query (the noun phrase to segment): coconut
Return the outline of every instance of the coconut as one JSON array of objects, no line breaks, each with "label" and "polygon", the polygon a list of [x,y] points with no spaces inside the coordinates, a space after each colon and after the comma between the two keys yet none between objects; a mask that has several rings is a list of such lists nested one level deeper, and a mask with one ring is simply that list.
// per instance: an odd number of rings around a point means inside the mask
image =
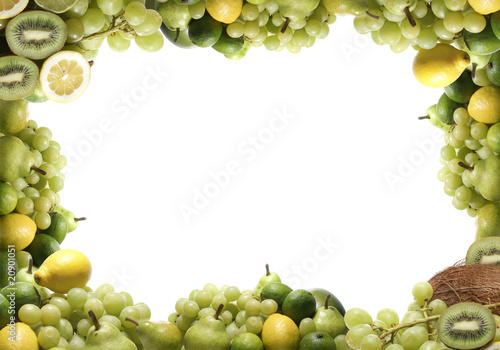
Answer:
[{"label": "coconut", "polygon": [[[500,303],[500,267],[493,265],[466,265],[460,262],[455,265],[447,268],[437,273],[428,281],[433,288],[433,296],[431,300],[437,299],[441,299],[449,306],[462,302],[473,302],[485,305]],[[491,311],[500,316],[500,307]]]}]

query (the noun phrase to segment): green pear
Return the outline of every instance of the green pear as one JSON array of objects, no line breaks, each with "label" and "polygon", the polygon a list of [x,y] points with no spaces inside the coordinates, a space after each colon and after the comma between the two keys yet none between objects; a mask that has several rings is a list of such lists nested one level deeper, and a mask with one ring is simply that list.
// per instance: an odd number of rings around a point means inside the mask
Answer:
[{"label": "green pear", "polygon": [[10,182],[22,177],[27,176],[33,169],[43,173],[43,171],[38,169],[35,165],[35,158],[31,152],[19,138],[9,135],[0,137],[0,181],[6,182]]},{"label": "green pear", "polygon": [[16,282],[24,282],[29,283],[35,286],[38,290],[42,301],[49,298],[51,292],[46,288],[37,284],[34,277],[34,273],[39,269],[33,266],[33,259],[30,258],[28,267],[22,268],[18,270],[15,276]]},{"label": "green pear", "polygon": [[226,350],[230,349],[231,339],[226,330],[224,321],[219,317],[224,305],[221,303],[214,315],[208,314],[204,316],[197,322],[187,330],[184,336],[184,344],[185,350]]},{"label": "green pear", "polygon": [[281,282],[280,278],[276,272],[272,272],[269,270],[269,266],[267,263],[265,266],[266,270],[266,274],[261,277],[257,285],[254,289],[253,291],[256,296],[259,297],[263,287],[269,283],[274,282]]},{"label": "green pear", "polygon": [[68,224],[68,229],[67,233],[74,231],[78,226],[80,221],[83,221],[87,219],[84,217],[79,217],[77,218],[74,213],[66,209],[60,205],[58,203],[53,209],[54,213],[55,212],[61,213],[67,220]]},{"label": "green pear", "polygon": [[28,102],[22,99],[10,101],[0,100],[0,132],[6,134],[13,134],[19,132],[26,127],[29,117]]},{"label": "green pear", "polygon": [[184,5],[177,2],[173,0],[168,0],[164,2],[156,2],[156,10],[160,15],[164,24],[171,30],[177,30],[179,31],[187,28],[192,17],[191,16],[189,10],[189,6]]},{"label": "green pear", "polygon": [[329,300],[331,296],[329,294],[325,300],[325,304],[317,310],[313,318],[314,324],[315,322],[317,332],[323,332],[328,334],[334,339],[339,335],[346,334],[348,330],[343,317],[339,311],[335,307],[329,306]]},{"label": "green pear", "polygon": [[415,8],[417,4],[417,0],[382,0],[383,5],[387,8],[388,11],[394,14],[399,15],[405,15],[407,18],[411,26],[414,27],[417,25],[411,13],[411,11]]},{"label": "green pear", "polygon": [[489,203],[480,208],[477,212],[475,221],[476,227],[476,241],[483,238],[493,236],[500,236],[500,203]]},{"label": "green pear", "polygon": [[459,164],[470,172],[469,177],[472,183],[482,196],[489,201],[496,202],[500,201],[500,181],[498,181],[500,174],[500,155],[495,154],[485,159],[480,160],[474,163],[473,166],[469,166],[461,162]]},{"label": "green pear", "polygon": [[326,300],[329,296],[328,302],[328,305],[334,307],[339,311],[343,317],[345,313],[345,309],[340,300],[327,290],[320,288],[312,288],[314,289],[309,289],[309,291],[314,297],[316,301],[316,308],[318,309],[325,305]]},{"label": "green pear", "polygon": [[279,8],[279,13],[286,19],[281,31],[283,33],[285,32],[288,26],[291,21],[295,22],[300,20],[304,18],[318,7],[320,0],[303,0],[299,1],[293,0],[275,0],[275,1]]},{"label": "green pear", "polygon": [[367,12],[369,8],[368,1],[366,0],[332,0],[325,3],[327,10],[331,13],[337,15],[352,15],[357,16],[361,15]]},{"label": "green pear", "polygon": [[427,119],[433,125],[439,128],[444,131],[449,131],[452,125],[448,125],[444,123],[440,120],[439,119],[437,115],[437,104],[435,104],[431,106],[426,110],[426,115],[424,116],[418,117],[419,120],[422,120]]},{"label": "green pear", "polygon": [[147,321],[137,322],[127,318],[127,320],[136,324],[136,333],[143,346],[144,350],[180,350],[182,347],[182,335],[178,327],[174,324],[170,322],[162,321],[155,322],[151,321]]},{"label": "green pear", "polygon": [[189,37],[188,28],[181,30],[173,30],[169,29],[166,25],[162,23],[160,29],[164,36],[172,43],[176,46],[184,49],[197,48],[192,42]]},{"label": "green pear", "polygon": [[128,338],[121,333],[120,330],[110,323],[106,322],[99,323],[93,311],[91,309],[88,313],[95,327],[95,330],[89,332],[86,339],[85,345],[82,350],[138,350],[137,346]]}]

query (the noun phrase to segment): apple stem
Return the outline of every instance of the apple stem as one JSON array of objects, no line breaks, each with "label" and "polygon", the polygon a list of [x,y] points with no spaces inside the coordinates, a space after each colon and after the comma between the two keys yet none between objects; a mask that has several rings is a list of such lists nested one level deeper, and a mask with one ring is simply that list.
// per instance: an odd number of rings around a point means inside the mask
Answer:
[{"label": "apple stem", "polygon": [[125,320],[126,321],[130,322],[136,325],[137,326],[139,326],[139,323],[136,321],[128,317],[126,317]]},{"label": "apple stem", "polygon": [[265,265],[266,271],[266,276],[269,276],[270,275],[269,264],[267,264]]},{"label": "apple stem", "polygon": [[224,304],[221,303],[217,309],[215,315],[214,313],[214,318],[217,319],[218,319],[219,315],[220,317],[220,312],[221,314],[223,307],[224,309]]},{"label": "apple stem", "polygon": [[415,20],[412,15],[410,11],[408,6],[404,8],[403,11],[407,18],[411,26],[414,27],[416,26],[416,24]]},{"label": "apple stem", "polygon": [[88,313],[88,314],[92,321],[95,327],[95,330],[98,331],[101,327],[101,325],[98,320],[93,310],[89,310]]},{"label": "apple stem", "polygon": [[473,167],[472,167],[462,162],[458,162],[458,165],[466,169],[467,170],[471,171],[475,168]]},{"label": "apple stem", "polygon": [[33,260],[31,257],[29,260],[29,263],[27,271],[28,274],[32,274],[33,270],[32,272],[33,264]]},{"label": "apple stem", "polygon": [[41,174],[42,175],[46,175],[46,171],[43,170],[33,165],[31,168],[31,170],[32,170]]},{"label": "apple stem", "polygon": [[285,33],[286,29],[288,28],[289,24],[291,21],[291,19],[290,18],[286,18],[285,22],[282,28],[281,29],[281,33]]},{"label": "apple stem", "polygon": [[365,10],[365,14],[368,15],[368,16],[373,18],[377,20],[380,18],[378,15],[375,15],[371,13],[367,10],[366,12]]},{"label": "apple stem", "polygon": [[421,116],[417,118],[420,120],[429,119],[430,119],[430,116]]},{"label": "apple stem", "polygon": [[327,309],[328,309],[329,305],[327,304],[329,304],[329,300],[331,296],[331,294],[328,294],[325,300],[324,308]]}]

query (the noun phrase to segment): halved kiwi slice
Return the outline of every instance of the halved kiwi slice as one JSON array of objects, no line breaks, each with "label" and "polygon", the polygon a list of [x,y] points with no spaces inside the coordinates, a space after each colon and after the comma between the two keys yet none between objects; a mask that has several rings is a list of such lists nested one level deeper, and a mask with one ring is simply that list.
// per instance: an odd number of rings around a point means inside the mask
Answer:
[{"label": "halved kiwi slice", "polygon": [[0,99],[7,100],[15,100],[24,98],[33,93],[37,86],[39,75],[39,68],[34,62],[26,58],[13,55],[0,57]]},{"label": "halved kiwi slice", "polygon": [[496,236],[486,237],[487,238],[480,239],[471,244],[467,252],[466,257],[465,264],[483,264],[500,265],[500,237]]},{"label": "halved kiwi slice", "polygon": [[439,318],[437,325],[437,331],[439,339],[447,346],[454,349],[466,350],[479,348],[487,344],[494,339],[496,332],[496,325],[494,317],[490,310],[479,304],[468,302],[463,302],[451,306],[443,312]]},{"label": "halved kiwi slice", "polygon": [[57,15],[48,11],[34,10],[24,12],[13,18],[7,25],[5,35],[11,51],[17,55],[36,60],[44,59],[57,52],[64,46],[67,36],[67,28],[63,19]]}]

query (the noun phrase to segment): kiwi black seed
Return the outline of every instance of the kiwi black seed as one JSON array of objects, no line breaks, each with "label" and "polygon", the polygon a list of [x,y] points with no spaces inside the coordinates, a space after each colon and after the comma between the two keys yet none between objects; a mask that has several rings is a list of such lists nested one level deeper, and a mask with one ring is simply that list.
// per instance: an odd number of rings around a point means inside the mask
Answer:
[{"label": "kiwi black seed", "polygon": [[500,237],[493,236],[480,239],[471,244],[467,252],[466,257],[465,263],[469,265],[472,264],[481,264],[500,265]]},{"label": "kiwi black seed", "polygon": [[8,56],[0,57],[0,99],[5,100],[15,100],[27,97],[28,96],[33,93],[37,86],[39,75],[39,68],[34,62],[26,58],[14,55],[10,55]]},{"label": "kiwi black seed", "polygon": [[34,10],[32,11],[26,11],[16,16],[8,23],[5,33],[8,45],[14,54],[35,60],[39,60],[44,59],[57,52],[64,46],[67,36],[67,28],[63,19],[57,15],[47,11]]},{"label": "kiwi black seed", "polygon": [[437,331],[439,339],[449,348],[465,350],[480,348],[492,341],[496,333],[496,326],[494,317],[490,310],[480,304],[467,302],[463,302],[451,306],[443,312],[439,318],[437,325]]}]

